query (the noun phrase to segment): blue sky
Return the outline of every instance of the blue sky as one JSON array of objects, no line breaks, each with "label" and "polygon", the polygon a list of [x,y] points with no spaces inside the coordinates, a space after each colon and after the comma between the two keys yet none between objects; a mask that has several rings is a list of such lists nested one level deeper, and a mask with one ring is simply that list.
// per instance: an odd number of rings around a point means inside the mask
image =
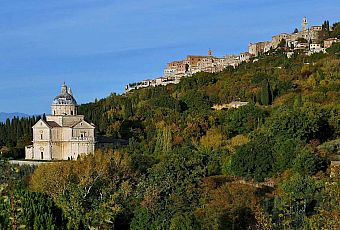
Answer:
[{"label": "blue sky", "polygon": [[272,35],[282,32],[292,32],[296,26],[300,28],[302,17],[307,15],[310,25],[321,24],[326,18],[332,23],[340,20],[340,0],[301,0],[297,1],[244,0],[233,1],[225,0],[174,0],[170,1],[158,0],[57,0],[0,0],[0,112],[13,112],[17,111],[32,114],[49,113],[51,101],[58,94],[60,86],[64,81],[71,86],[78,103],[83,103],[107,96],[112,92],[121,93],[125,85],[132,82],[161,75],[166,63],[173,60],[182,59],[188,54],[206,54],[209,47],[218,56],[246,51],[248,43],[270,39]]}]

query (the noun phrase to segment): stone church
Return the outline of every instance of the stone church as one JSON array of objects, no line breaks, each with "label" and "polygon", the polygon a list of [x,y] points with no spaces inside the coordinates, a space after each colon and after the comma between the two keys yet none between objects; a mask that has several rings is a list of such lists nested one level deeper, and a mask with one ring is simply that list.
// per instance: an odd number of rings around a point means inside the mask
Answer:
[{"label": "stone church", "polygon": [[61,91],[59,95],[55,97],[51,106],[51,114],[53,115],[46,116],[46,120],[42,119],[37,122],[33,127],[33,144],[25,147],[25,159],[30,160],[67,160],[76,159],[80,155],[84,155],[94,153],[95,147],[95,126],[85,121],[83,115],[78,115],[77,109],[78,107],[77,103],[73,96],[71,89],[64,83],[61,88]]}]

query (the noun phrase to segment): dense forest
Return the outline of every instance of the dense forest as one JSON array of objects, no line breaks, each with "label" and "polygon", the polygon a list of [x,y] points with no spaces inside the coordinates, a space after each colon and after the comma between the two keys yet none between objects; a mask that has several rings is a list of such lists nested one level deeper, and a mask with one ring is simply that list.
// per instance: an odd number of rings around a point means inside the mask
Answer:
[{"label": "dense forest", "polygon": [[[0,229],[219,229],[337,229],[340,225],[340,172],[330,168],[331,161],[340,161],[340,44],[335,44],[328,50],[328,54],[301,55],[297,54],[288,59],[280,50],[215,74],[201,73],[182,79],[180,84],[139,89],[124,95],[113,94],[106,98],[80,106],[79,111],[89,121],[95,123],[99,134],[129,140],[129,145],[113,149],[104,149],[75,161],[69,161],[41,165],[37,168],[13,166],[5,160],[0,161]],[[30,139],[30,127],[37,119],[11,120],[0,126],[0,144],[9,147],[20,147]],[[235,100],[248,101],[246,106],[224,110],[213,110],[212,105],[229,103]]]},{"label": "dense forest", "polygon": [[24,147],[32,143],[32,126],[42,117],[38,116],[36,117],[34,116],[29,118],[19,118],[15,117],[11,120],[7,119],[5,123],[0,123],[0,151],[2,156],[7,157],[16,158],[20,158],[24,157]]}]

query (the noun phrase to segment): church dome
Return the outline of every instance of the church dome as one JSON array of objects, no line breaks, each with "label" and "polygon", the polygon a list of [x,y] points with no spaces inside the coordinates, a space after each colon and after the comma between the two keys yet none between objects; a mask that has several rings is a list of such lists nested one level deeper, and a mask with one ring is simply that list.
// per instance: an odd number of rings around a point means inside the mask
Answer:
[{"label": "church dome", "polygon": [[77,106],[77,103],[73,96],[71,89],[72,88],[68,88],[64,83],[61,88],[61,93],[55,97],[52,104],[55,105],[73,105]]}]

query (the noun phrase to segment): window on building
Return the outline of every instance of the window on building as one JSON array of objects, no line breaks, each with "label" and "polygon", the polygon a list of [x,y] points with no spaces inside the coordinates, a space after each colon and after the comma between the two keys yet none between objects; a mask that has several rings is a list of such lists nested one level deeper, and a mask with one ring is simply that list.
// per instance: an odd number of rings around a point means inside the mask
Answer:
[{"label": "window on building", "polygon": [[43,134],[41,132],[40,137],[41,141],[43,138]]},{"label": "window on building", "polygon": [[43,152],[41,152],[41,159],[43,159]]},{"label": "window on building", "polygon": [[71,115],[73,115],[73,111],[71,111]]},{"label": "window on building", "polygon": [[84,134],[82,132],[81,134],[81,139],[85,138],[84,137]]}]

